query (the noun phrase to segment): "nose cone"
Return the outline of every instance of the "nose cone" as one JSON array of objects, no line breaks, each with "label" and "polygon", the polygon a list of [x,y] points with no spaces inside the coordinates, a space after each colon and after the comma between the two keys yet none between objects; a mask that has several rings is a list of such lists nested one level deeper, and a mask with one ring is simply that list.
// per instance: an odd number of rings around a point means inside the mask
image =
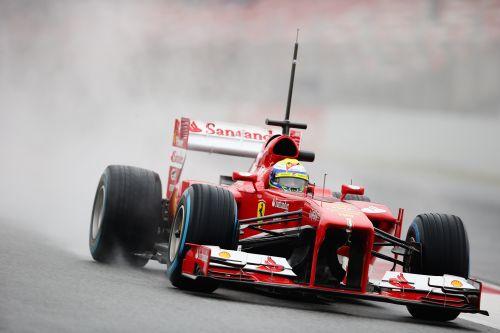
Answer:
[{"label": "nose cone", "polygon": [[366,215],[356,206],[345,202],[334,202],[332,203],[323,203],[320,213],[321,217],[320,224],[325,226],[330,225],[333,227],[354,230],[369,230],[373,232],[373,225]]}]

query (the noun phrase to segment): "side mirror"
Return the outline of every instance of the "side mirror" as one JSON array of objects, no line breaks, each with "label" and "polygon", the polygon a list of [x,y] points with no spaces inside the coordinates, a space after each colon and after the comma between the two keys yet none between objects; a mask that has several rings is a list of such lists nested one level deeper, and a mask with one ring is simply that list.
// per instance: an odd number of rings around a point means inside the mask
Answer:
[{"label": "side mirror", "polygon": [[258,175],[247,172],[242,172],[234,171],[232,175],[232,179],[235,181],[249,181],[253,183],[255,183],[257,180],[257,176]]},{"label": "side mirror", "polygon": [[310,195],[309,194],[313,197],[314,197],[315,189],[315,184],[308,184],[307,188],[306,189],[306,195]]},{"label": "side mirror", "polygon": [[360,186],[353,185],[343,184],[341,188],[341,192],[342,196],[341,197],[341,201],[345,201],[344,200],[347,194],[360,195],[364,195],[364,187]]}]

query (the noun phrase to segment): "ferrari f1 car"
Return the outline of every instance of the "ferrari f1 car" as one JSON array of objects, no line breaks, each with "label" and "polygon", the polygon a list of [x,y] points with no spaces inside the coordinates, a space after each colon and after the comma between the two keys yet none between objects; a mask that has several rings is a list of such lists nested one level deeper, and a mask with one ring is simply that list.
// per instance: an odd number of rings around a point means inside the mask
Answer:
[{"label": "ferrari f1 car", "polygon": [[[130,166],[109,165],[100,178],[95,197],[90,227],[89,244],[92,257],[98,262],[113,262],[118,256],[135,266],[143,266],[151,259],[167,265],[167,276],[176,288],[212,293],[220,284],[248,285],[289,293],[325,295],[331,297],[346,297],[406,305],[412,317],[430,320],[446,321],[455,319],[461,312],[489,314],[480,308],[482,283],[469,277],[469,245],[466,230],[460,218],[453,215],[431,213],[418,215],[408,229],[405,240],[401,239],[404,209],[394,215],[386,205],[372,202],[364,195],[364,187],[344,184],[338,192],[309,183],[299,192],[284,191],[270,186],[269,178],[275,164],[287,158],[313,163],[315,154],[300,148],[301,134],[306,125],[289,121],[289,103],[284,121],[265,120],[268,125],[282,127],[281,134],[272,130],[224,123],[204,122],[182,118],[175,121],[173,148],[165,198],[163,198],[160,178],[155,172]],[[234,171],[231,177],[221,176],[219,185],[191,180],[179,181],[188,150],[193,150],[256,158],[247,172]],[[373,269],[381,261],[389,263],[385,271],[377,277]]]}]

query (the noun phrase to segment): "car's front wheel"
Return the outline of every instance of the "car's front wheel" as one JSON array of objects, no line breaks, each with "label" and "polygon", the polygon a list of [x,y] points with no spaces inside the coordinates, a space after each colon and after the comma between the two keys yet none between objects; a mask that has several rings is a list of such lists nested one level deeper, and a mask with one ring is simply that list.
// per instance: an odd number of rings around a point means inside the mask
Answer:
[{"label": "car's front wheel", "polygon": [[[416,242],[421,244],[422,255],[415,254],[405,257],[404,271],[411,273],[441,276],[447,274],[468,278],[469,272],[469,246],[468,237],[463,222],[459,217],[452,215],[431,213],[418,215],[409,228],[406,239],[407,242]],[[460,312],[456,310],[445,310],[411,305],[407,307],[412,316],[419,319],[438,321],[449,321],[457,318]]]},{"label": "car's front wheel", "polygon": [[183,276],[181,266],[186,250],[186,243],[191,243],[203,245],[212,245],[231,250],[236,249],[239,236],[239,224],[237,218],[237,208],[235,200],[231,192],[220,187],[203,184],[194,184],[185,191],[180,200],[173,220],[169,238],[169,254],[167,258],[167,275],[173,285],[181,289],[208,292],[214,291],[219,285],[213,281],[200,280],[193,280]]}]

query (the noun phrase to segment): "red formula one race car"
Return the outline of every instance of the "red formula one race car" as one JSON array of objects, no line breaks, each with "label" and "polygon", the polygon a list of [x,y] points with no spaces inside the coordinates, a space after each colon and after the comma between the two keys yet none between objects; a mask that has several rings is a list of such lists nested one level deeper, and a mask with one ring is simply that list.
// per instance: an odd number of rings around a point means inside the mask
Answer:
[{"label": "red formula one race car", "polygon": [[[404,212],[401,208],[395,217],[386,205],[371,202],[365,195],[363,186],[342,185],[340,193],[311,184],[302,162],[313,162],[315,154],[300,148],[301,130],[307,125],[290,122],[288,103],[285,121],[265,121],[268,125],[282,127],[281,133],[266,129],[223,123],[194,121],[186,118],[176,120],[166,196],[163,200],[160,177],[151,171],[129,166],[108,166],[102,175],[95,196],[89,237],[90,251],[94,259],[101,262],[109,262],[120,256],[134,266],[144,266],[151,258],[167,265],[167,275],[173,285],[181,289],[212,292],[222,283],[242,284],[270,288],[274,291],[308,293],[339,297],[347,297],[407,305],[412,317],[444,321],[455,319],[462,312],[488,314],[480,309],[481,283],[469,278],[469,248],[466,231],[459,217],[443,214],[422,214],[417,216],[409,228],[405,240],[400,239]],[[256,158],[248,172],[233,172],[232,177],[221,176],[219,185],[193,180],[179,181],[188,150],[193,150]],[[386,271],[376,278],[371,272],[378,259],[390,263]]]}]

